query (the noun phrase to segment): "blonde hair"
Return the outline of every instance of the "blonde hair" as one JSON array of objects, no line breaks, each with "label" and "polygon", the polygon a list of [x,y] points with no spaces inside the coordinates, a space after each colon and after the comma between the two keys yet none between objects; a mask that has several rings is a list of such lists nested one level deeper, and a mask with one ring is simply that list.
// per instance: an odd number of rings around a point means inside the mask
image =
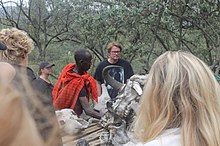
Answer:
[{"label": "blonde hair", "polygon": [[20,94],[9,86],[8,87],[2,86],[0,86],[0,101],[1,99],[0,106],[0,122],[1,126],[0,135],[0,145],[4,146],[8,146],[25,145],[38,146],[43,145],[43,140],[41,139],[39,134],[36,128],[36,126],[28,111],[24,105],[22,97]]},{"label": "blonde hair", "polygon": [[[19,89],[12,82],[6,85],[4,82],[0,82],[0,123],[1,127],[0,134],[0,145],[3,146],[55,146],[60,145],[61,141],[58,136],[59,132],[60,132],[55,114],[54,115],[50,114],[47,108],[42,104],[42,100],[36,95],[27,80],[26,76],[21,76],[22,80],[18,83],[24,88],[23,90]],[[45,131],[47,135],[41,135]]]},{"label": "blonde hair", "polygon": [[111,42],[109,43],[108,43],[107,47],[108,53],[110,53],[113,46],[115,46],[119,48],[120,50],[121,51],[122,51],[122,47],[121,44],[120,44],[117,42]]},{"label": "blonde hair", "polygon": [[4,43],[7,47],[7,49],[3,51],[0,51],[0,53],[1,59],[10,63],[20,64],[20,63],[25,55],[29,54],[32,51],[33,47],[33,42],[32,40],[25,31],[19,30],[15,28],[10,28],[12,29],[2,29],[0,32],[0,42]]},{"label": "blonde hair", "polygon": [[165,130],[171,128],[180,128],[181,134],[180,133],[182,146],[220,146],[220,87],[209,67],[202,61],[190,53],[180,51],[174,52],[169,51],[161,55],[154,63],[150,71],[148,80],[145,85],[143,94],[140,103],[140,107],[135,121],[134,130],[138,138],[143,142],[147,142],[153,140]]}]

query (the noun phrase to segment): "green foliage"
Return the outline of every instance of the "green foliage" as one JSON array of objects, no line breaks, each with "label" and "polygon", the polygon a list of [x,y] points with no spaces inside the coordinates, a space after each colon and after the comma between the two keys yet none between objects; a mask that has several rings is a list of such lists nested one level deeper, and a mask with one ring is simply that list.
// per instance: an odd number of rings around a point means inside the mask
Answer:
[{"label": "green foliage", "polygon": [[219,1],[211,1],[197,0],[192,1],[186,0],[134,0],[104,0],[100,1],[94,0],[59,0],[33,1],[25,6],[17,2],[17,6],[8,13],[8,17],[5,17],[6,13],[2,12],[1,24],[9,26],[13,26],[27,31],[35,42],[36,48],[32,53],[30,58],[31,65],[35,66],[42,60],[47,60],[56,64],[54,73],[58,75],[64,66],[68,63],[73,61],[73,54],[75,49],[81,47],[90,49],[96,57],[95,65],[100,61],[107,58],[106,44],[111,41],[117,41],[123,44],[123,58],[131,62],[136,73],[146,73],[155,59],[162,53],[169,50],[182,50],[189,51],[199,57],[210,65],[220,58],[219,39],[220,32]]}]

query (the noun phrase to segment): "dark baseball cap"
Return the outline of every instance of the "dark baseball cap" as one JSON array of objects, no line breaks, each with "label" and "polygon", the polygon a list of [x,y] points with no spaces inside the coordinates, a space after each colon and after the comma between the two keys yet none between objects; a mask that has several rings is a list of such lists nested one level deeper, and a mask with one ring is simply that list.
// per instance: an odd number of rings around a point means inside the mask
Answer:
[{"label": "dark baseball cap", "polygon": [[3,51],[7,49],[7,46],[4,44],[0,42],[0,50],[4,50]]},{"label": "dark baseball cap", "polygon": [[39,65],[39,72],[37,73],[41,74],[41,69],[48,68],[50,68],[56,65],[54,64],[53,64],[46,62],[41,62]]}]

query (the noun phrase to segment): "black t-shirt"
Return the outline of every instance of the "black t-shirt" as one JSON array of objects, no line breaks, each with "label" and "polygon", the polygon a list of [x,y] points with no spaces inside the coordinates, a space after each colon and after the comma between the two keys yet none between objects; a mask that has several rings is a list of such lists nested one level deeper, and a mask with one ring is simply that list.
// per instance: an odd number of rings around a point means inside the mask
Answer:
[{"label": "black t-shirt", "polygon": [[122,83],[126,83],[127,79],[129,79],[134,73],[130,63],[122,59],[119,59],[117,63],[113,64],[109,63],[108,60],[107,60],[100,62],[96,69],[94,76],[94,78],[102,84],[105,83],[106,87],[111,98],[115,98],[119,92],[114,89],[108,84],[105,81],[102,75],[102,72],[105,67],[110,65],[114,65],[121,66],[120,68],[113,68],[108,71],[110,76],[111,76],[116,80]]}]

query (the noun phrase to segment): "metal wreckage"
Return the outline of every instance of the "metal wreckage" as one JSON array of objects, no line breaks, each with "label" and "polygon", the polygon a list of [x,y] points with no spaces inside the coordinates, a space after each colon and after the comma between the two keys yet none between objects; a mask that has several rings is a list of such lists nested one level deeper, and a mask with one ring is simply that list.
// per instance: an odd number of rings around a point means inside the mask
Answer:
[{"label": "metal wreckage", "polygon": [[[132,128],[132,124],[135,118],[139,104],[138,104],[143,91],[143,87],[147,79],[147,75],[134,75],[128,80],[126,84],[123,84],[115,80],[108,74],[108,70],[112,68],[119,67],[115,65],[105,67],[103,71],[103,76],[108,84],[109,84],[114,88],[119,91],[117,97],[111,100],[107,92],[106,87],[102,94],[99,98],[99,102],[94,108],[104,113],[105,113],[99,122],[101,126],[102,126],[104,130],[99,137],[101,146],[120,146],[134,139],[133,134]],[[94,118],[86,118],[90,120],[88,122],[85,117],[78,118],[75,113],[72,109],[61,109],[63,110],[56,111],[56,113],[59,123],[61,129],[66,133],[72,135],[77,135],[82,130],[87,128]],[[89,144],[86,139],[81,139],[77,144],[77,146],[85,146]]]},{"label": "metal wreckage", "polygon": [[140,97],[141,97],[144,85],[147,79],[147,75],[134,75],[128,80],[126,84],[123,84],[113,79],[108,73],[109,68],[117,67],[119,66],[112,65],[111,66],[107,66],[103,71],[103,76],[108,83],[114,88],[119,91],[119,93],[117,97],[113,100],[111,100],[107,101],[106,105],[107,111],[102,118],[100,122],[101,126],[105,129],[105,131],[101,133],[100,137],[101,143],[102,146],[109,146],[113,145],[116,146],[120,146],[128,142],[133,139],[132,122],[133,122],[138,108]]}]

